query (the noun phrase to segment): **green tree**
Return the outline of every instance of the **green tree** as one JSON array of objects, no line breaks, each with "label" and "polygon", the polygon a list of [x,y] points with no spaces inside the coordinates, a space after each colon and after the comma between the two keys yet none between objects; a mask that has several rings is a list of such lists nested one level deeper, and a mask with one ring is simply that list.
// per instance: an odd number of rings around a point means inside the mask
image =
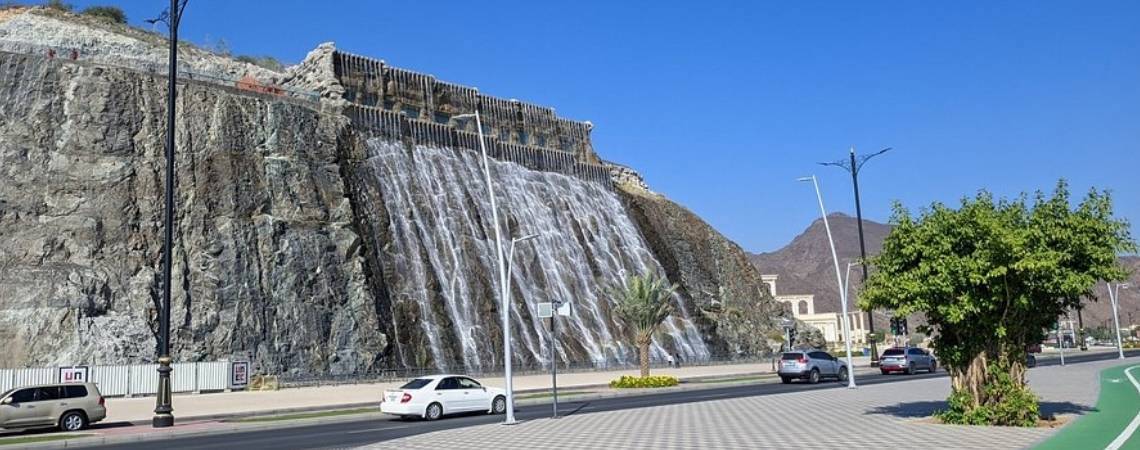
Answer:
[{"label": "green tree", "polygon": [[958,210],[936,203],[916,217],[897,204],[891,222],[896,225],[884,243],[882,253],[871,261],[876,268],[861,296],[862,307],[894,309],[900,316],[923,312],[929,324],[920,330],[931,335],[941,362],[950,370],[953,385],[948,409],[940,414],[944,421],[958,423],[1032,426],[1038,418],[1037,398],[1025,385],[1026,346],[1042,341],[1046,331],[1065,311],[1077,306],[1081,298],[1095,299],[1092,288],[1100,280],[1122,280],[1127,273],[1117,262],[1117,253],[1136,250],[1126,221],[1113,218],[1111,198],[1107,192],[1092,191],[1073,209],[1067,185],[1062,179],[1050,198],[1038,191],[1031,203],[1024,194],[1015,200],[996,200],[986,191],[962,200]]},{"label": "green tree", "polygon": [[94,17],[113,23],[123,24],[127,24],[127,17],[124,11],[118,7],[110,6],[93,6],[87,8],[82,11],[83,15]]},{"label": "green tree", "polygon": [[673,311],[672,298],[677,286],[668,284],[666,280],[648,272],[643,275],[630,277],[623,288],[616,293],[617,300],[616,308],[617,316],[634,331],[634,341],[639,350],[640,373],[643,378],[649,376],[649,347],[660,325]]},{"label": "green tree", "polygon": [[48,0],[45,5],[47,8],[56,10],[63,11],[71,12],[74,8],[74,6],[61,0]]}]

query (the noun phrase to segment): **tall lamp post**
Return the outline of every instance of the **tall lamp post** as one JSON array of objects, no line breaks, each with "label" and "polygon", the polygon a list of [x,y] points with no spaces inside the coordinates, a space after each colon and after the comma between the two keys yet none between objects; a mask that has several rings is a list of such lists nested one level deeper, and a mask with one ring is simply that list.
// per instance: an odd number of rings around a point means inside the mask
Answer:
[{"label": "tall lamp post", "polygon": [[[511,337],[509,312],[510,308],[509,287],[509,276],[508,269],[504,261],[504,251],[494,190],[489,171],[489,164],[480,115],[478,109],[473,113],[457,115],[454,119],[460,119],[473,117],[476,122],[485,181],[487,185],[491,208],[500,281],[501,313],[503,344],[504,371],[507,408],[504,424],[510,425],[516,423],[514,412],[513,393]],[[514,242],[512,241],[512,252]]]},{"label": "tall lamp post", "polygon": [[158,18],[146,21],[152,24],[162,21],[167,24],[169,29],[169,45],[167,123],[165,153],[165,187],[164,228],[162,262],[162,302],[159,312],[158,372],[159,378],[152,426],[156,428],[170,427],[174,425],[171,383],[170,329],[172,274],[173,231],[175,172],[175,124],[178,29],[187,0],[170,0],[170,6]]},{"label": "tall lamp post", "polygon": [[842,277],[835,247],[820,189],[816,177],[813,175],[809,177],[798,178],[798,181],[811,181],[815,189],[822,218],[824,222],[827,235],[833,260],[838,289],[840,293],[844,312],[843,322],[847,341],[848,361],[848,372],[849,388],[854,388],[853,373],[851,363],[850,334],[847,328],[847,317],[846,312],[847,296]]},{"label": "tall lamp post", "polygon": [[1119,288],[1129,289],[1130,285],[1129,283],[1117,283],[1114,288],[1112,283],[1107,283],[1108,293],[1109,293],[1113,314],[1113,319],[1115,327],[1115,332],[1118,350],[1118,359],[1124,359],[1125,357],[1123,350],[1118,313],[1119,297]]},{"label": "tall lamp post", "polygon": [[849,288],[850,275],[851,267],[857,263],[850,261],[847,264],[843,288],[842,303],[842,325],[845,338],[845,344],[847,355],[848,383],[848,388],[852,389],[856,388],[854,372],[854,367],[852,361],[852,345],[851,328],[849,324],[850,318],[848,312]]},{"label": "tall lamp post", "polygon": [[[856,157],[855,149],[851,146],[848,160],[839,160],[834,162],[818,163],[822,165],[841,167],[848,171],[852,177],[855,201],[860,249],[860,259],[862,267],[862,275],[861,280],[865,283],[868,276],[868,271],[866,263],[867,259],[861,211],[860,193],[858,185],[858,175],[863,165],[869,160],[890,150],[890,146],[873,154]],[[870,342],[872,367],[877,365],[879,360],[876,343],[872,338]],[[868,332],[874,333],[874,325],[873,310],[868,310]]]}]

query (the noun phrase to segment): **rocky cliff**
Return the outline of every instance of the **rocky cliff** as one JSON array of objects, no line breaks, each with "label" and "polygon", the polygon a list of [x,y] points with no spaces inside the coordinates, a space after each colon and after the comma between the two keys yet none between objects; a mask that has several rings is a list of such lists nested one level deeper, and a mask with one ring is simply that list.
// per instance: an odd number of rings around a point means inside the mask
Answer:
[{"label": "rocky cliff", "polygon": [[[477,323],[498,313],[486,268],[491,264],[484,218],[479,210],[442,212],[468,215],[473,227],[449,238],[463,244],[436,248],[462,252],[466,264],[483,264],[467,273],[464,288],[479,298],[474,311],[448,311],[443,288],[450,278],[436,274],[419,280],[407,265],[432,262],[423,249],[436,226],[402,235],[396,227],[414,214],[435,214],[430,197],[459,191],[455,205],[475,205],[480,183],[464,179],[465,187],[431,178],[421,180],[410,209],[392,209],[392,197],[411,184],[392,181],[406,174],[397,162],[376,152],[344,114],[343,89],[332,76],[331,45],[317,48],[306,62],[282,74],[249,69],[258,81],[317,91],[311,99],[251,92],[217,80],[243,73],[242,65],[209,54],[188,52],[186,70],[212,71],[221,78],[182,79],[177,104],[177,172],[173,296],[173,354],[180,361],[252,358],[260,371],[301,374],[352,373],[440,360],[495,360],[497,349],[465,347],[467,338],[497,339],[493,323],[431,343],[432,327],[457,328],[455,319],[427,327],[425,317],[457,317]],[[91,24],[77,18],[35,10],[0,18],[0,340],[8,347],[0,355],[0,367],[141,362],[153,360],[160,277],[166,78],[149,64],[162,40],[138,31]],[[783,311],[765,296],[758,274],[738,248],[690,212],[656,194],[619,192],[620,199],[606,204],[612,194],[561,175],[535,173],[506,162],[509,194],[539,202],[550,211],[506,209],[508,233],[542,225],[542,219],[580,230],[560,234],[533,250],[521,250],[519,275],[535,282],[514,284],[514,289],[563,289],[568,296],[594,298],[599,308],[581,322],[580,341],[564,349],[566,360],[599,353],[621,360],[625,330],[607,311],[604,288],[622,267],[662,270],[682,287],[682,297],[700,332],[686,331],[687,317],[670,324],[674,338],[662,345],[700,354],[760,354],[768,352],[761,335]],[[579,275],[551,272],[542,263],[549,255],[573,262]],[[77,59],[46,51],[54,47],[79,49]],[[559,199],[559,189],[578,189],[578,199]],[[533,334],[529,349],[541,349],[541,335]],[[440,156],[429,164],[459,166]],[[139,59],[122,58],[139,47]],[[517,320],[534,320],[524,310]]]}]

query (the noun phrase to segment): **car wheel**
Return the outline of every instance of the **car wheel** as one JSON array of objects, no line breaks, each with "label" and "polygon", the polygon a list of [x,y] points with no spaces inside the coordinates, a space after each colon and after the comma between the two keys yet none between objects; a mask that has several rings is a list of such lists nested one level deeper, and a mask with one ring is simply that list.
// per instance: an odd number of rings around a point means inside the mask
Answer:
[{"label": "car wheel", "polygon": [[442,406],[438,403],[430,403],[426,409],[425,414],[425,419],[431,421],[436,420],[442,417],[443,413]]},{"label": "car wheel", "polygon": [[909,375],[913,375],[915,372],[914,366],[913,364],[909,364],[906,370],[906,374]]},{"label": "car wheel", "polygon": [[506,398],[502,396],[498,396],[493,399],[492,405],[492,414],[505,414],[507,407]]},{"label": "car wheel", "polygon": [[936,362],[932,362],[931,364],[930,373],[936,373],[937,371],[937,364]]},{"label": "car wheel", "polygon": [[792,380],[788,377],[780,377],[783,384],[790,384]]},{"label": "car wheel", "polygon": [[816,384],[819,382],[820,376],[818,369],[812,369],[812,370],[809,375],[809,383],[812,384]]},{"label": "car wheel", "polygon": [[881,374],[884,375],[889,375],[890,372],[886,370],[881,370]]},{"label": "car wheel", "polygon": [[837,378],[839,382],[846,382],[848,379],[848,371],[846,367],[841,367],[838,373]]},{"label": "car wheel", "polygon": [[59,421],[59,427],[64,431],[78,431],[86,428],[88,424],[86,416],[81,412],[75,411],[71,411],[64,414]]}]

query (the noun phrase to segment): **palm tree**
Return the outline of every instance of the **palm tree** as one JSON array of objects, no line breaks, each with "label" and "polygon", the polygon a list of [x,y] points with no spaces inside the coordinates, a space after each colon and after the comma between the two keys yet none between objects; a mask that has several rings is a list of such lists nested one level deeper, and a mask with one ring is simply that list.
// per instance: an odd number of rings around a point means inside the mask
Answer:
[{"label": "palm tree", "polygon": [[649,347],[659,326],[673,311],[672,297],[677,287],[649,271],[640,276],[633,276],[628,279],[625,286],[616,292],[617,302],[615,310],[620,318],[635,331],[635,342],[639,350],[641,377],[649,377]]}]

